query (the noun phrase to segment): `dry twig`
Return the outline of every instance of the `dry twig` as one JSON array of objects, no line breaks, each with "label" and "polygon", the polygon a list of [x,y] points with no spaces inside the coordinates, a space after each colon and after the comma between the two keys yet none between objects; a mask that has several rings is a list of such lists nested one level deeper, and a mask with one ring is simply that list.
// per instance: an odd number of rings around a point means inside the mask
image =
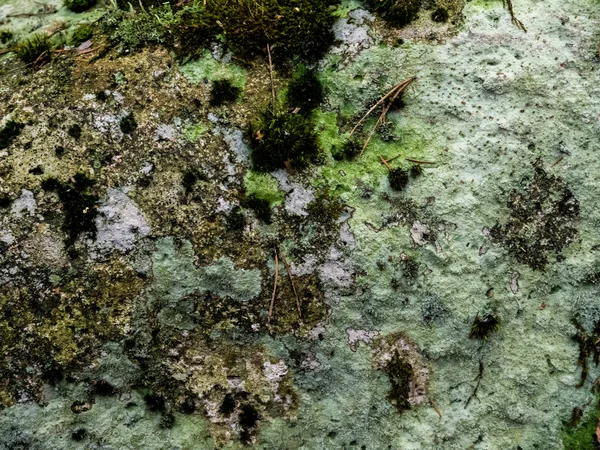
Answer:
[{"label": "dry twig", "polygon": [[281,258],[287,271],[290,281],[295,297],[297,309],[300,321],[302,320],[302,316],[299,297],[296,289],[295,286],[292,275],[289,265],[284,257],[283,253],[281,253]]},{"label": "dry twig", "polygon": [[273,103],[273,107],[275,106],[276,100],[275,88],[274,79],[273,68],[271,54],[270,47],[272,47],[268,43],[267,48],[269,63],[270,76],[271,84],[272,95]]},{"label": "dry twig", "polygon": [[278,273],[278,256],[277,251],[278,250],[274,249],[275,261],[275,270],[274,287],[271,300],[268,317],[268,323],[270,323],[273,311],[277,287]]},{"label": "dry twig", "polygon": [[527,30],[522,22],[518,19],[516,17],[513,6],[512,1],[513,0],[503,0],[503,6],[508,9],[509,12],[511,17],[511,22],[518,28],[525,32],[527,32]]}]

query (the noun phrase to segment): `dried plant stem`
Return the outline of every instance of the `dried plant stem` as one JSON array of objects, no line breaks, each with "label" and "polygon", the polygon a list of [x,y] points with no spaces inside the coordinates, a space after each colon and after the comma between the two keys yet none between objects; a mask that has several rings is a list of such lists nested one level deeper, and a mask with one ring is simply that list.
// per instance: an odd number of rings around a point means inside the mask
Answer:
[{"label": "dried plant stem", "polygon": [[396,93],[396,91],[402,92],[416,77],[412,77],[399,83],[395,86],[376,103],[359,121],[355,126],[350,133],[351,136],[356,130],[372,112],[388,98]]},{"label": "dried plant stem", "polygon": [[275,268],[274,287],[268,315],[268,323],[270,323],[273,311],[277,288],[278,274],[278,256],[277,251],[278,250],[274,249],[275,261]]},{"label": "dried plant stem", "polygon": [[267,49],[269,64],[270,75],[271,87],[272,95],[273,107],[275,107],[276,99],[275,88],[274,77],[272,61],[270,48],[271,48],[270,44],[267,45]]}]

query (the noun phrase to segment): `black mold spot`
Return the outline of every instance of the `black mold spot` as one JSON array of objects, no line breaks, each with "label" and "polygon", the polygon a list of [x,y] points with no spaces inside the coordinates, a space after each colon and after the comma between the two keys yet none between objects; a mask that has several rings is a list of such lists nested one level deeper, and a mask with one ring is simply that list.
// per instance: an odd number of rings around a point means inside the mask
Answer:
[{"label": "black mold spot", "polygon": [[243,404],[239,416],[239,423],[243,430],[240,433],[240,439],[242,443],[246,444],[250,444],[251,442],[252,435],[260,418],[259,413],[254,406],[247,404]]},{"label": "black mold spot", "polygon": [[232,395],[228,393],[227,393],[224,398],[222,404],[220,405],[219,412],[228,418],[235,409],[236,404],[234,399]]},{"label": "black mold spot", "polygon": [[434,22],[441,23],[447,22],[449,18],[449,14],[446,8],[440,7],[433,11],[431,15],[431,18]]},{"label": "black mold spot", "polygon": [[85,439],[87,435],[87,431],[83,428],[77,428],[72,432],[71,437],[73,440],[79,442]]},{"label": "black mold spot", "polygon": [[33,175],[43,175],[44,173],[44,172],[41,166],[37,166],[29,170],[29,173]]},{"label": "black mold spot", "polygon": [[11,206],[13,200],[11,199],[9,195],[3,194],[4,195],[0,195],[0,208],[7,208]]},{"label": "black mold spot", "polygon": [[271,210],[269,201],[259,198],[252,194],[248,196],[241,202],[243,207],[248,208],[253,210],[258,218],[267,224],[271,224]]},{"label": "black mold spot", "polygon": [[5,125],[0,131],[0,149],[6,149],[13,142],[15,138],[19,136],[21,132],[25,125],[12,120],[9,120]]},{"label": "black mold spot", "polygon": [[73,137],[75,139],[79,139],[81,136],[82,129],[81,128],[78,124],[72,124],[74,125],[70,126],[67,132],[69,136]]},{"label": "black mold spot", "polygon": [[214,81],[211,90],[210,106],[218,106],[222,105],[226,103],[231,103],[236,101],[239,96],[241,92],[241,88],[237,86],[233,85],[231,81],[227,79],[223,79]]},{"label": "black mold spot", "polygon": [[54,178],[48,178],[42,182],[42,188],[47,191],[53,191],[57,193],[64,206],[64,212],[65,216],[62,228],[67,235],[66,242],[68,246],[72,246],[79,235],[83,233],[88,233],[94,239],[96,235],[96,229],[95,220],[97,213],[96,206],[98,202],[98,196],[91,191],[96,182],[82,173],[78,173],[73,178],[73,182],[63,183]]},{"label": "black mold spot", "polygon": [[124,134],[129,134],[136,130],[138,125],[133,115],[133,113],[128,114],[122,118],[119,125],[121,130]]}]

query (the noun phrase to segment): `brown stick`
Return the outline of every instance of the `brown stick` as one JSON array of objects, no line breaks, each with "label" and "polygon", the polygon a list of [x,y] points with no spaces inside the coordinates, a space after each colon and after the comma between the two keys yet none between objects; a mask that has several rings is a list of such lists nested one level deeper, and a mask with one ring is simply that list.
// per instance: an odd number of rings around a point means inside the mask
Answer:
[{"label": "brown stick", "polygon": [[432,161],[426,161],[414,159],[409,158],[405,158],[406,161],[412,162],[418,164],[436,164],[436,162]]},{"label": "brown stick", "polygon": [[554,167],[557,165],[563,160],[564,156],[562,156],[551,166]]},{"label": "brown stick", "polygon": [[302,321],[302,315],[300,307],[300,302],[299,297],[297,293],[293,279],[289,265],[284,257],[282,252],[281,257],[288,274],[294,294],[295,296],[297,309],[300,321],[301,319]]},{"label": "brown stick", "polygon": [[370,141],[376,130],[376,129],[380,122],[383,115],[383,112],[382,114],[378,119],[372,129],[364,144],[359,156],[363,154]]},{"label": "brown stick", "polygon": [[378,120],[375,124],[364,145],[360,154],[361,156],[368,145],[376,129],[379,124],[385,122],[387,113],[391,107],[393,103],[404,89],[411,83],[414,77],[404,81],[396,90],[392,98],[388,104],[383,110]]},{"label": "brown stick", "polygon": [[271,300],[268,317],[268,323],[270,323],[273,311],[277,287],[278,273],[278,258],[277,251],[278,250],[274,249],[275,259],[275,272],[274,287]]},{"label": "brown stick", "polygon": [[513,7],[512,0],[503,0],[503,6],[508,8],[511,17],[511,21],[516,27],[520,29],[526,33],[528,31],[527,30],[522,22],[516,18]]},{"label": "brown stick", "polygon": [[272,62],[270,47],[270,43],[269,45],[268,43],[267,48],[269,63],[270,74],[271,86],[273,102],[273,106],[275,106],[276,100],[273,69]]},{"label": "brown stick", "polygon": [[376,103],[359,121],[355,126],[350,133],[351,136],[356,130],[373,111],[388,98],[396,92],[396,90],[403,91],[415,78],[415,76],[401,82],[395,86]]},{"label": "brown stick", "polygon": [[430,403],[438,415],[440,419],[441,421],[442,419],[442,414],[441,412],[435,403],[432,397],[429,397],[429,399]]},{"label": "brown stick", "polygon": [[391,166],[388,164],[388,160],[387,162],[380,154],[380,159],[383,164],[389,169],[387,170],[391,170]]}]

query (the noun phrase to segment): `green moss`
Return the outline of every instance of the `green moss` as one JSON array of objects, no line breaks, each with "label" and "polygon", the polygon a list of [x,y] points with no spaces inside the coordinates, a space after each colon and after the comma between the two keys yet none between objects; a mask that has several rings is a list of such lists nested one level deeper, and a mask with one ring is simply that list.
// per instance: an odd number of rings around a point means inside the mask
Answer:
[{"label": "green moss", "polygon": [[381,17],[394,26],[401,27],[406,25],[416,19],[422,3],[421,0],[366,0],[366,5],[373,11],[381,15]]},{"label": "green moss", "polygon": [[213,82],[210,93],[210,106],[220,106],[226,103],[231,103],[236,101],[239,96],[241,92],[241,88],[237,86],[233,85],[232,81],[228,79],[220,79]]},{"label": "green moss", "polygon": [[311,220],[325,227],[330,228],[335,225],[341,214],[343,205],[339,199],[331,195],[328,188],[324,188],[318,192],[315,199],[308,204],[306,209]]},{"label": "green moss", "polygon": [[44,190],[56,192],[63,204],[65,215],[62,228],[67,235],[66,245],[73,245],[79,235],[85,233],[95,239],[96,229],[95,219],[97,214],[98,197],[92,190],[95,182],[82,173],[78,173],[73,178],[73,182],[63,183],[54,178],[48,178],[41,183]]},{"label": "green moss", "polygon": [[162,9],[152,13],[145,11],[138,11],[134,13],[128,13],[118,10],[106,15],[101,23],[104,33],[108,35],[111,43],[120,47],[122,51],[127,52],[135,50],[145,46],[157,44],[163,44],[167,42],[166,30],[159,20],[162,14],[165,14],[170,10]]},{"label": "green moss", "polygon": [[188,126],[183,129],[183,134],[185,138],[191,142],[197,142],[200,138],[203,135],[209,130],[208,125],[203,122],[199,122],[199,123]]},{"label": "green moss", "polygon": [[332,155],[334,159],[338,161],[345,160],[351,160],[358,156],[362,150],[363,144],[354,136],[350,136],[344,140],[344,141],[341,145],[337,145],[332,148]]},{"label": "green moss", "polygon": [[96,4],[96,0],[64,0],[64,4],[66,8],[74,12],[80,13],[89,9]]},{"label": "green moss", "polygon": [[287,103],[292,109],[299,108],[299,113],[308,114],[322,103],[324,94],[321,83],[315,71],[301,64],[288,85],[286,99]]},{"label": "green moss", "polygon": [[50,40],[45,34],[37,34],[32,37],[23,41],[19,42],[16,48],[15,53],[18,59],[25,63],[30,64],[34,63],[41,64],[49,61],[51,58],[50,52],[52,47]]},{"label": "green moss", "polygon": [[596,450],[598,447],[598,440],[596,436],[596,431],[600,416],[600,412],[597,407],[585,414],[583,422],[571,420],[568,424],[565,425],[561,434],[563,444],[565,450]]},{"label": "green moss", "polygon": [[70,40],[70,45],[74,46],[78,46],[82,43],[92,38],[93,34],[93,29],[90,25],[86,24],[82,24],[75,29],[71,35]]},{"label": "green moss", "polygon": [[180,67],[180,72],[186,77],[188,81],[194,84],[199,84],[205,80],[214,81],[222,79],[229,79],[233,85],[243,89],[246,82],[247,73],[246,70],[237,65],[230,63],[223,63],[215,60],[210,51],[202,49],[202,54],[197,60],[186,63]]},{"label": "green moss", "polygon": [[1,130],[0,128],[0,149],[5,149],[9,147],[16,137],[18,137],[25,125],[21,123],[17,122],[13,120],[9,120]]},{"label": "green moss", "polygon": [[206,11],[209,23],[218,23],[222,29],[220,30],[229,48],[242,57],[253,57],[257,55],[266,55],[266,48],[269,44],[275,48],[272,54],[274,61],[279,62],[296,57],[312,61],[319,59],[333,41],[332,27],[334,20],[329,4],[320,0],[207,0]]},{"label": "green moss", "polygon": [[248,137],[252,151],[252,160],[254,169],[261,171],[269,171],[279,169],[287,166],[291,169],[301,169],[306,167],[311,163],[317,162],[321,152],[312,121],[308,118],[299,114],[289,114],[285,112],[274,112],[269,109],[261,114],[258,120],[251,124],[248,133]]},{"label": "green moss", "polygon": [[270,205],[276,205],[281,204],[285,195],[283,191],[279,190],[279,186],[277,181],[271,174],[252,171],[248,171],[244,178],[244,183],[246,190],[246,194],[249,196],[254,196],[260,199],[268,201]]}]

